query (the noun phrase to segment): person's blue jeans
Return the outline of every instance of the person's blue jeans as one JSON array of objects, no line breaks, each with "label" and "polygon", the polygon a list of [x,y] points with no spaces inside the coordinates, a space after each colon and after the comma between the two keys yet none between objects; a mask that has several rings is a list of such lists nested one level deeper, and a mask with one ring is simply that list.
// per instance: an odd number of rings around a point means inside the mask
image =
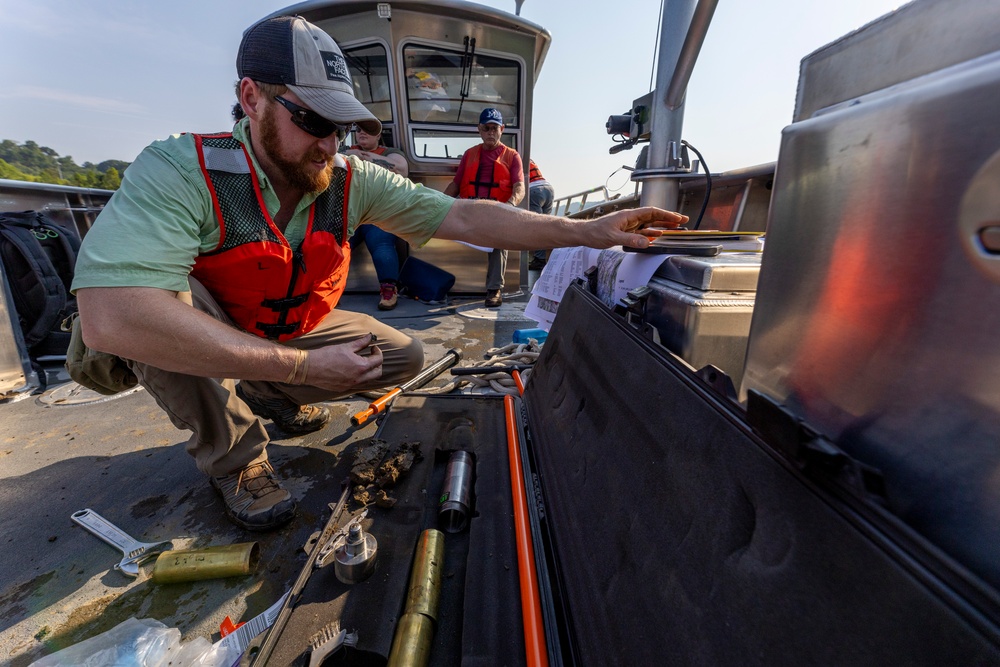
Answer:
[{"label": "person's blue jeans", "polygon": [[359,226],[350,240],[352,251],[359,243],[364,242],[371,256],[378,279],[380,283],[390,282],[398,282],[400,265],[396,245],[396,236],[372,224],[365,224]]}]

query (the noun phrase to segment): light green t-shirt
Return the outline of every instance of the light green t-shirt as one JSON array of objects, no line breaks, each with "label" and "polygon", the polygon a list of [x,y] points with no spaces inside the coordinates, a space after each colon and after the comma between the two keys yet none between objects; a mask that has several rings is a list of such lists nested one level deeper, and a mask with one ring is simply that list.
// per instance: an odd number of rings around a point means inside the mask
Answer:
[{"label": "light green t-shirt", "polygon": [[[197,256],[218,247],[219,226],[198,160],[193,135],[184,134],[151,144],[126,170],[120,189],[115,193],[85,237],[74,272],[73,290],[89,287],[152,287],[174,291],[188,291],[188,278]],[[352,170],[348,203],[348,231],[351,235],[359,224],[375,223],[418,247],[426,243],[437,230],[455,200],[433,189],[425,188],[391,172],[354,157],[347,157]],[[300,201],[284,233],[290,245],[295,248],[303,239],[308,222],[308,210],[317,195],[309,194]],[[250,150],[267,209],[272,218],[280,209],[277,195]],[[247,118],[234,126],[233,137],[247,145]]]}]

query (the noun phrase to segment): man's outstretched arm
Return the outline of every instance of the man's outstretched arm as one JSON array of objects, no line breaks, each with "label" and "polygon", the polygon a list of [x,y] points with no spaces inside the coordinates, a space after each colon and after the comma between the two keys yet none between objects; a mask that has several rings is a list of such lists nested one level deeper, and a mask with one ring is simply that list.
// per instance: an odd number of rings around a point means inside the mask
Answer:
[{"label": "man's outstretched arm", "polygon": [[516,250],[581,246],[604,248],[620,245],[638,248],[649,247],[649,237],[659,236],[660,232],[649,227],[675,228],[688,220],[688,216],[652,207],[624,210],[588,220],[575,220],[563,217],[548,216],[483,200],[456,200],[435,234],[436,238],[458,240],[483,246]]}]

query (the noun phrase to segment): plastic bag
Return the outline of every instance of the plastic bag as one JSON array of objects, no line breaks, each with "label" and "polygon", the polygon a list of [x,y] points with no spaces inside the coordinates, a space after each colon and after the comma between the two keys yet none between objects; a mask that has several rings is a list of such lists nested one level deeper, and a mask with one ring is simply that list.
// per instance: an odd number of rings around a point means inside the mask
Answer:
[{"label": "plastic bag", "polygon": [[180,631],[153,619],[133,619],[127,620],[106,632],[35,661],[30,667],[168,667],[228,667],[237,661],[240,656],[231,649],[209,643],[207,639],[201,638],[182,644]]}]

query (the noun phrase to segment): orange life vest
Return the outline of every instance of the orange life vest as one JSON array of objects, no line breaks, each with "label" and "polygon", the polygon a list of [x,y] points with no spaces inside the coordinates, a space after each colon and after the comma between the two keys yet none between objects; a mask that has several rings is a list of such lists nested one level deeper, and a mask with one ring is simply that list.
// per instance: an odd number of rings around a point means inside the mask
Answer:
[{"label": "orange life vest", "polygon": [[475,146],[467,151],[467,156],[463,181],[460,186],[459,197],[470,199],[478,198],[478,187],[490,187],[488,199],[504,202],[509,200],[513,192],[513,184],[511,180],[511,167],[516,151],[501,143],[503,149],[493,165],[492,178],[486,182],[478,181],[479,167],[482,145]]},{"label": "orange life vest", "polygon": [[533,160],[529,160],[529,182],[532,182],[541,180],[545,180],[545,179],[540,170],[536,164]]},{"label": "orange life vest", "polygon": [[351,172],[348,163],[338,156],[335,160],[331,184],[311,205],[305,237],[299,247],[293,250],[268,213],[251,159],[244,146],[228,133],[213,135],[194,135],[200,164],[210,193],[220,229],[219,243],[215,249],[196,258],[192,275],[207,288],[229,317],[246,331],[268,339],[284,341],[311,331],[334,309],[345,287],[350,260],[350,249],[347,231],[347,207]]}]

